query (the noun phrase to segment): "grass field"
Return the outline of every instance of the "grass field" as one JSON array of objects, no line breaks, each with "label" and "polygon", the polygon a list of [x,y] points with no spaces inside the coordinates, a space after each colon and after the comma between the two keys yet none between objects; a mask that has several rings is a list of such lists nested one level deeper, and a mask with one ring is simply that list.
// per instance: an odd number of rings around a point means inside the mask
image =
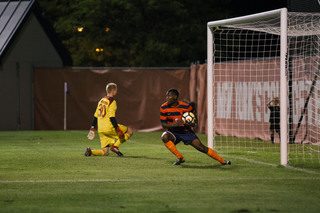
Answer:
[{"label": "grass field", "polygon": [[[222,166],[216,161],[188,146],[181,144],[177,146],[186,159],[185,163],[180,166],[171,166],[176,159],[165,147],[160,140],[161,132],[145,133],[136,132],[131,139],[120,147],[125,157],[119,157],[112,153],[107,157],[85,157],[84,152],[87,145],[94,149],[101,148],[97,137],[93,142],[86,139],[87,131],[23,131],[19,132],[0,132],[0,212],[176,212],[299,212],[308,213],[320,211],[320,168],[285,168],[279,165],[279,155],[276,151],[234,152],[225,155],[223,150],[216,150],[225,158],[232,162],[232,166]],[[206,144],[206,136],[199,134],[200,139]]]}]

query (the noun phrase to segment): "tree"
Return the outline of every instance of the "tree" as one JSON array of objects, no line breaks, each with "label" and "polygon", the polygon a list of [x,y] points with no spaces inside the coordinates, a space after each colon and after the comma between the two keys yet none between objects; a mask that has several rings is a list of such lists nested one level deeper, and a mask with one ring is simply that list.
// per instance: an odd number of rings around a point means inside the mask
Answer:
[{"label": "tree", "polygon": [[206,22],[226,18],[231,15],[228,7],[230,0],[214,0],[210,1],[204,0],[91,0],[70,0],[68,1],[56,0],[51,1],[39,0],[39,3],[45,12],[45,16],[53,25],[58,35],[71,54],[75,66],[91,66],[124,67],[173,66],[189,66],[191,62],[206,59]]}]

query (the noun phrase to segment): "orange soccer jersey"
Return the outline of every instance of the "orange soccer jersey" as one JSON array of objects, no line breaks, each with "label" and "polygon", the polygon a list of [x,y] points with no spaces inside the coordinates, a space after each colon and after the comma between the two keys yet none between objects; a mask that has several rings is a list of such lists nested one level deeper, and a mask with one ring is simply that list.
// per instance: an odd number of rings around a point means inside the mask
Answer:
[{"label": "orange soccer jersey", "polygon": [[[188,112],[194,112],[195,111],[193,107],[185,102],[179,101],[179,105],[175,106],[169,106],[167,103],[167,102],[161,105],[160,110],[160,121],[163,123],[167,123],[169,124],[177,122],[177,121],[182,119],[182,117],[183,113]],[[183,127],[180,127],[170,128],[170,130],[175,131],[187,130],[187,128]]]}]

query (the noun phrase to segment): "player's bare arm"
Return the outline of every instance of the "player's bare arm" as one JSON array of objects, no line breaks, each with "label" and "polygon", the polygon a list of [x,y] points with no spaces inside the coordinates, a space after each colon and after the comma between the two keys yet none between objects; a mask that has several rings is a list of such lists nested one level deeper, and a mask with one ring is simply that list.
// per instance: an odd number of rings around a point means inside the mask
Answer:
[{"label": "player's bare arm", "polygon": [[179,127],[184,125],[186,123],[182,120],[178,120],[178,121],[174,123],[170,123],[170,124],[162,122],[162,126],[164,129],[168,129],[174,127]]}]

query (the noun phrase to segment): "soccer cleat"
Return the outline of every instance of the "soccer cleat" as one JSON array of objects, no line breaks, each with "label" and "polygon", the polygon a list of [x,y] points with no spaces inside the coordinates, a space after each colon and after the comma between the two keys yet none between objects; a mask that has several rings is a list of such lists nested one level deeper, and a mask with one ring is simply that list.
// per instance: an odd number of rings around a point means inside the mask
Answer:
[{"label": "soccer cleat", "polygon": [[87,147],[84,155],[87,156],[91,156],[92,154],[91,148],[88,147],[88,149]]},{"label": "soccer cleat", "polygon": [[119,151],[118,147],[114,146],[113,145],[110,149],[111,151],[115,153],[119,156],[123,156],[123,154]]},{"label": "soccer cleat", "polygon": [[178,160],[174,163],[172,164],[175,165],[179,165],[185,162],[185,159],[183,158],[178,158]]},{"label": "soccer cleat", "polygon": [[226,160],[225,160],[220,164],[225,165],[231,165],[231,162]]}]

